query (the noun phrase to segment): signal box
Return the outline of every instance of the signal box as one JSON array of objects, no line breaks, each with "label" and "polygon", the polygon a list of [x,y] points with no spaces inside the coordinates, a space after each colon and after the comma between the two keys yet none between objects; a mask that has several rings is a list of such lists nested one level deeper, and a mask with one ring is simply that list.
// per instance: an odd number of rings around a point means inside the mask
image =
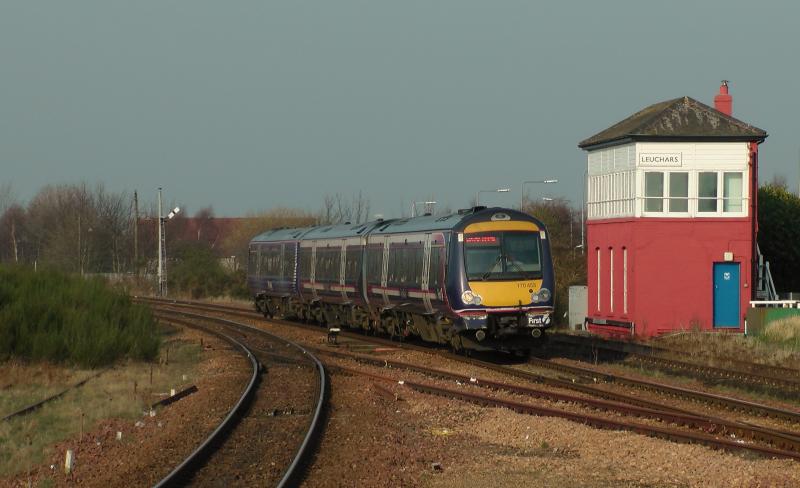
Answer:
[{"label": "signal box", "polygon": [[758,145],[766,139],[768,133],[731,116],[732,101],[726,81],[722,83],[713,108],[686,96],[654,104],[578,144],[588,153],[587,210],[588,302],[587,329],[608,335],[649,337],[678,330],[710,330],[743,331],[747,303],[753,299],[756,260]]}]

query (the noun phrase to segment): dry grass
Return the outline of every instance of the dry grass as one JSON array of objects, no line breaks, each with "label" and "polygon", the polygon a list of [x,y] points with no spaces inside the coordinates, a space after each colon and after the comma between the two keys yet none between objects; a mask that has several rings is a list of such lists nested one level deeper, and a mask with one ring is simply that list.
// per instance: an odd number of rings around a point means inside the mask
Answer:
[{"label": "dry grass", "polygon": [[800,316],[795,317],[789,317],[773,321],[768,324],[764,330],[762,335],[764,341],[781,344],[788,346],[795,350],[800,349]]},{"label": "dry grass", "polygon": [[715,358],[721,361],[728,359],[734,359],[762,364],[800,369],[800,318],[793,318],[774,321],[769,324],[761,335],[753,337],[746,337],[742,335],[716,332],[703,332],[697,331],[685,332],[664,336],[654,339],[654,344],[681,350],[714,362]]},{"label": "dry grass", "polygon": [[[138,417],[172,388],[178,389],[192,384],[201,349],[198,344],[174,338],[164,343],[160,361],[155,363],[127,362],[116,366],[59,399],[47,404],[35,412],[0,424],[0,478],[23,472],[45,460],[48,454],[48,447],[64,439],[87,432],[101,419]],[[0,364],[0,417],[21,407],[39,400],[76,382],[95,372],[50,365],[27,365],[16,363]],[[164,359],[169,353],[169,363],[164,365]]]}]

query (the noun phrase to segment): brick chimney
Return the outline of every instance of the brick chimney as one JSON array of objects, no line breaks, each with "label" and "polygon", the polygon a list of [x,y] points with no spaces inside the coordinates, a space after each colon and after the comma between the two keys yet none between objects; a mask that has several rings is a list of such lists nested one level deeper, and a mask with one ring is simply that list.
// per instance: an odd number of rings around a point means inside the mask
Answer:
[{"label": "brick chimney", "polygon": [[728,80],[722,80],[721,85],[719,89],[719,93],[714,97],[714,105],[715,109],[729,116],[732,116],[732,96],[728,92]]}]

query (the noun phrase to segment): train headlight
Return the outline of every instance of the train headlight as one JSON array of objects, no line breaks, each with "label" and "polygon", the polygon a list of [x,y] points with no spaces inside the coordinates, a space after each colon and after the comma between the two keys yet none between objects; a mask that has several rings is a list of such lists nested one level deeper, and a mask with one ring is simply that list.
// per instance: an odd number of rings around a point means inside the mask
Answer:
[{"label": "train headlight", "polygon": [[538,293],[538,297],[540,302],[546,302],[550,300],[552,296],[551,291],[546,288],[541,288]]},{"label": "train headlight", "polygon": [[466,304],[470,304],[479,305],[482,303],[482,298],[480,295],[476,294],[470,290],[467,290],[463,292],[461,297],[463,302]]},{"label": "train headlight", "polygon": [[540,301],[539,294],[535,292],[533,294],[532,292],[531,299],[532,303],[537,303]]}]

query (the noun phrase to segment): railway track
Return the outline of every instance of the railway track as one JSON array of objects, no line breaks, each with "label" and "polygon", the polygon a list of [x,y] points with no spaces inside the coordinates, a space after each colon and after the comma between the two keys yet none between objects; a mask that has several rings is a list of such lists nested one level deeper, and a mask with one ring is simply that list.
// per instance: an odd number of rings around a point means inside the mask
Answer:
[{"label": "railway track", "polygon": [[[155,486],[159,487],[234,483],[285,486],[295,486],[302,478],[303,470],[315,449],[323,428],[326,403],[329,397],[329,385],[324,366],[315,356],[298,344],[239,322],[184,312],[156,312],[159,319],[211,333],[231,344],[249,359],[253,370],[249,381],[237,402],[211,434],[186,458]],[[263,462],[266,458],[260,449],[265,444],[274,451],[269,454],[274,463],[288,457],[286,463],[278,465],[279,477],[273,473],[249,474],[247,463],[255,459]],[[285,405],[275,409],[274,391],[268,391],[265,382],[283,386],[282,395],[294,387],[301,390],[293,400],[298,401],[306,395],[307,405]],[[288,366],[291,371],[304,371],[305,379],[299,379],[298,374],[272,373]],[[268,423],[273,430],[259,429]],[[285,445],[298,439],[295,445]],[[265,373],[267,381],[260,381]]]},{"label": "railway track", "polygon": [[[565,417],[599,427],[630,430],[682,442],[694,442],[728,450],[744,450],[767,456],[800,459],[800,437],[793,432],[703,415],[619,393],[607,391],[575,381],[554,378],[510,367],[453,355],[437,349],[390,341],[384,339],[343,332],[345,336],[378,344],[421,350],[426,353],[438,355],[530,381],[572,390],[606,400],[561,396],[550,391],[455,375],[443,371],[392,362],[392,367],[412,370],[431,376],[444,377],[464,383],[526,396],[579,404],[586,408],[651,419],[678,425],[683,428],[661,427],[629,422],[626,428],[623,421],[584,415],[576,417],[571,413],[566,414],[557,409],[536,410],[537,406],[525,405],[512,401],[504,406],[525,413]],[[588,368],[568,367],[550,361],[532,360],[535,366],[567,373],[578,378],[591,377],[596,380],[655,390],[667,394],[701,401],[738,410],[743,409],[793,422],[800,422],[800,414],[741,400],[654,383],[598,373]],[[456,391],[437,390],[432,385],[418,385],[417,390],[481,404],[501,406],[504,400]],[[236,307],[188,302],[172,302],[172,306],[191,307],[222,313],[239,315],[252,319],[262,319],[260,314]],[[351,359],[387,366],[391,361],[381,358],[350,354]],[[329,355],[344,354],[331,351],[317,351]],[[309,327],[289,322],[292,327]],[[317,327],[312,328],[318,332],[325,332]],[[731,440],[728,436],[735,436],[737,440]],[[707,433],[717,433],[716,437]]]},{"label": "railway track", "polygon": [[788,390],[788,396],[797,396],[800,392],[800,370],[795,369],[749,362],[727,357],[717,358],[719,362],[726,364],[725,368],[713,366],[699,362],[693,355],[684,351],[634,342],[626,342],[568,334],[554,334],[549,338],[557,345],[582,348],[589,356],[598,350],[615,355],[622,355],[639,363],[685,374],[703,379],[720,379],[732,382],[768,387],[774,389]]},{"label": "railway track", "polygon": [[[586,378],[593,383],[600,382],[626,386],[667,396],[724,408],[728,410],[748,413],[754,415],[774,418],[800,424],[800,412],[773,407],[728,396],[715,394],[669,385],[654,381],[633,378],[622,375],[603,372],[590,366],[574,366],[537,358],[531,358],[528,365],[572,375],[577,383]],[[541,381],[541,375],[530,374],[518,369],[457,355],[435,348],[408,343],[401,343],[403,347],[495,370],[502,373],[514,375],[522,379],[533,381]],[[264,319],[260,313],[232,306],[175,300],[170,300],[173,305],[226,313],[257,320]],[[368,341],[393,347],[398,347],[399,342],[382,338],[370,336]],[[293,327],[312,327],[294,322],[270,318],[272,322],[284,324]],[[365,339],[362,334],[343,330],[341,334],[348,337]],[[602,393],[595,390],[594,395],[603,395],[610,399],[617,397],[613,392]],[[319,327],[312,328],[321,332]]]},{"label": "railway track", "polygon": [[91,380],[97,378],[108,370],[104,369],[93,374],[69,386],[58,392],[43,399],[21,408],[0,418],[0,422],[8,421],[21,416],[27,415],[39,409],[45,405],[62,397],[69,392],[82,386]]},{"label": "railway track", "polygon": [[[349,359],[379,367],[418,372],[424,375],[453,381],[459,384],[506,392],[532,398],[544,399],[553,402],[567,402],[590,409],[649,419],[725,436],[732,435],[771,445],[763,453],[770,455],[778,455],[778,451],[791,451],[791,454],[783,452],[781,457],[789,457],[800,459],[800,436],[773,429],[707,416],[701,416],[685,410],[667,408],[655,402],[632,401],[624,396],[618,396],[615,401],[599,400],[595,398],[566,394],[548,389],[539,389],[517,384],[511,384],[388,359],[361,354],[332,351],[318,350],[320,354]],[[637,424],[623,430],[633,430],[639,432],[645,427]],[[612,428],[623,428],[621,423],[611,423]],[[717,447],[712,443],[705,442],[706,438],[701,436],[706,444]],[[658,431],[653,433],[660,437],[663,432]],[[568,385],[556,383],[564,388]],[[688,436],[683,440],[691,440]]]}]

